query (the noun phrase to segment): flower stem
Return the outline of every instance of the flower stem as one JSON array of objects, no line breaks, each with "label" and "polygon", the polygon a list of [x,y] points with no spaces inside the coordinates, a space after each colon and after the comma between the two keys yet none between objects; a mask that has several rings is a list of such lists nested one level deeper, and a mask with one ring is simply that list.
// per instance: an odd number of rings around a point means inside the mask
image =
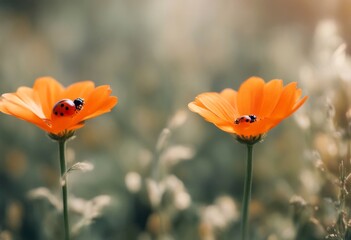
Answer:
[{"label": "flower stem", "polygon": [[60,167],[61,171],[61,180],[62,190],[63,210],[64,224],[65,236],[65,240],[69,240],[70,239],[69,232],[69,223],[68,210],[67,191],[66,169],[65,152],[66,144],[66,140],[57,141],[59,142]]},{"label": "flower stem", "polygon": [[250,201],[251,197],[252,177],[253,168],[252,159],[253,145],[251,144],[247,144],[247,158],[246,173],[244,186],[244,190],[242,210],[242,214],[241,233],[241,240],[247,240],[248,238],[248,232],[249,228],[248,223],[248,217]]}]

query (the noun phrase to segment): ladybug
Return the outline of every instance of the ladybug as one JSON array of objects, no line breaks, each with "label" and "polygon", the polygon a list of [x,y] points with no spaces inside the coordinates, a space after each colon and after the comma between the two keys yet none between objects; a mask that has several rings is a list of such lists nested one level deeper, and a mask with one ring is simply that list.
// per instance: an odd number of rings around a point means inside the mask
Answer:
[{"label": "ladybug", "polygon": [[258,118],[254,115],[244,115],[236,119],[234,123],[236,124],[245,123],[252,123],[256,121],[257,119]]},{"label": "ladybug", "polygon": [[84,104],[84,99],[80,98],[78,98],[74,100],[73,101],[69,99],[63,99],[59,101],[54,105],[53,109],[52,114],[56,115],[54,116],[63,117],[72,116],[78,112],[83,108]]}]

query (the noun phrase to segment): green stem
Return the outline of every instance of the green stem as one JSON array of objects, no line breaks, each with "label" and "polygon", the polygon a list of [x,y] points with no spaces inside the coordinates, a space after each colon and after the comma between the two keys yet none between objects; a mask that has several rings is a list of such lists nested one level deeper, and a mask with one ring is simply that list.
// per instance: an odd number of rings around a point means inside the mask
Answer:
[{"label": "green stem", "polygon": [[66,172],[66,168],[65,153],[66,141],[64,140],[60,141],[58,141],[59,143],[60,166],[61,172],[61,181],[63,181],[62,188],[63,211],[64,223],[65,236],[65,240],[69,240],[70,239],[69,232],[69,223],[68,210],[67,191],[67,185]]},{"label": "green stem", "polygon": [[241,233],[241,240],[247,240],[248,238],[248,232],[249,228],[248,223],[248,217],[250,201],[251,197],[252,177],[253,168],[252,159],[253,145],[249,144],[247,144],[247,157],[246,174],[245,179],[244,190],[242,210],[242,214]]}]

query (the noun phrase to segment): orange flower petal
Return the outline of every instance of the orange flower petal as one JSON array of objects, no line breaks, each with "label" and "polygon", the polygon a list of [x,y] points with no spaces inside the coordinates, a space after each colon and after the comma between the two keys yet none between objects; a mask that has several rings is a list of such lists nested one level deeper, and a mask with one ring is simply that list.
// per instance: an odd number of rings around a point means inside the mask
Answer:
[{"label": "orange flower petal", "polygon": [[309,96],[304,96],[301,100],[296,103],[295,104],[292,109],[289,115],[291,115],[293,113],[299,108],[307,101],[308,97]]},{"label": "orange flower petal", "polygon": [[232,134],[236,134],[236,132],[234,128],[236,126],[233,123],[225,122],[221,123],[214,123],[215,126],[224,131]]},{"label": "orange flower petal", "polygon": [[102,105],[99,109],[94,112],[90,114],[85,116],[84,119],[85,120],[92,118],[93,118],[100,115],[111,111],[111,110],[118,102],[118,98],[114,96],[110,96],[106,101],[102,103]]},{"label": "orange flower petal", "polygon": [[194,112],[197,113],[203,117],[208,121],[213,123],[216,124],[222,125],[226,123],[226,121],[220,118],[215,114],[209,110],[199,102],[197,101],[196,101],[188,104],[189,109]]},{"label": "orange flower petal", "polygon": [[51,116],[52,108],[56,102],[60,100],[63,92],[63,86],[54,79],[50,77],[41,77],[36,80],[34,84],[33,89],[38,95],[40,100],[41,106],[46,118],[50,118]]},{"label": "orange flower petal", "polygon": [[90,81],[81,81],[83,82],[78,82],[73,84],[69,86],[64,90],[62,98],[67,98],[73,100],[77,98],[81,98],[85,99],[93,92],[95,87],[94,82]]},{"label": "orange flower petal", "polygon": [[260,111],[258,115],[262,118],[263,118],[270,115],[275,108],[280,98],[283,88],[283,84],[282,80],[279,80],[275,79],[277,80],[272,80],[265,84],[264,89],[264,94]]},{"label": "orange flower petal", "polygon": [[213,93],[204,93],[199,95],[196,99],[203,104],[206,108],[212,112],[220,118],[229,122],[234,121],[235,116],[239,115],[238,114],[228,101],[223,98],[220,94],[211,92]]},{"label": "orange flower petal", "polygon": [[225,99],[231,104],[233,108],[237,109],[237,92],[232,89],[227,88],[223,90],[220,93],[221,96]]},{"label": "orange flower petal", "polygon": [[82,122],[78,122],[73,119],[75,118],[69,117],[58,117],[51,121],[52,123],[50,131],[52,133],[57,134],[65,130],[73,130],[83,126],[85,124]]},{"label": "orange flower petal", "polygon": [[285,87],[284,88],[282,92],[278,102],[273,111],[271,114],[271,118],[277,118],[279,119],[287,117],[291,111],[291,110],[295,104],[296,100],[295,98],[297,89],[296,90],[297,83],[295,82],[291,82]]},{"label": "orange flower petal", "polygon": [[45,118],[45,116],[42,110],[42,109],[39,97],[38,95],[34,93],[33,89],[26,87],[21,87],[17,90],[16,94],[18,97],[22,102],[22,104],[28,108],[35,114],[40,118]]},{"label": "orange flower petal", "polygon": [[[83,107],[83,110],[81,110],[79,115],[77,115],[77,119],[85,120],[89,118],[96,112],[99,111],[106,109],[110,106],[109,102],[112,100],[108,100],[112,91],[108,85],[103,85],[98,87],[94,89],[86,99],[85,102],[85,107]],[[113,100],[111,101],[117,103],[117,101]]]},{"label": "orange flower petal", "polygon": [[7,114],[15,116],[18,118],[34,124],[37,125],[43,129],[47,129],[48,127],[44,120],[39,117],[27,107],[17,95],[9,93],[10,94],[3,94],[1,99],[0,102],[0,111],[1,111]]},{"label": "orange flower petal", "polygon": [[265,83],[264,80],[258,77],[251,77],[243,83],[240,87],[238,91],[237,98],[238,112],[242,115],[246,115],[251,114],[258,115],[261,108],[263,96],[263,92]]}]

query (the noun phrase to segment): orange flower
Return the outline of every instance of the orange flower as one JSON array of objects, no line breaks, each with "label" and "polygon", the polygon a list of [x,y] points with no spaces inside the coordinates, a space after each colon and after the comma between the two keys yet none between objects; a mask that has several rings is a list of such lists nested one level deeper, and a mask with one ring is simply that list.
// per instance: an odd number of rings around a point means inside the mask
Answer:
[{"label": "orange flower", "polygon": [[222,130],[245,138],[252,137],[257,137],[266,133],[294,112],[307,100],[307,96],[300,99],[302,93],[301,89],[297,89],[297,82],[292,82],[284,87],[282,80],[272,80],[266,84],[263,79],[256,77],[251,77],[242,84],[238,91],[231,89],[225,89],[219,93],[213,92],[203,93],[197,96],[194,102],[189,103],[188,107],[192,111],[198,113],[208,121],[214,124]]},{"label": "orange flower", "polygon": [[[37,79],[34,84],[33,88],[25,87],[19,87],[15,93],[6,93],[1,96],[0,101],[0,111],[7,114],[11,115],[34,124],[45,131],[52,134],[59,135],[67,131],[71,131],[83,127],[86,120],[108,112],[117,104],[118,100],[116,96],[110,96],[112,89],[107,85],[96,87],[92,81],[77,82],[65,88],[61,84],[51,77],[43,77]],[[79,107],[75,112],[75,108],[68,116],[57,116],[53,113],[53,109],[56,103],[61,100],[72,101],[80,97],[84,102],[83,106],[80,111]]]}]

